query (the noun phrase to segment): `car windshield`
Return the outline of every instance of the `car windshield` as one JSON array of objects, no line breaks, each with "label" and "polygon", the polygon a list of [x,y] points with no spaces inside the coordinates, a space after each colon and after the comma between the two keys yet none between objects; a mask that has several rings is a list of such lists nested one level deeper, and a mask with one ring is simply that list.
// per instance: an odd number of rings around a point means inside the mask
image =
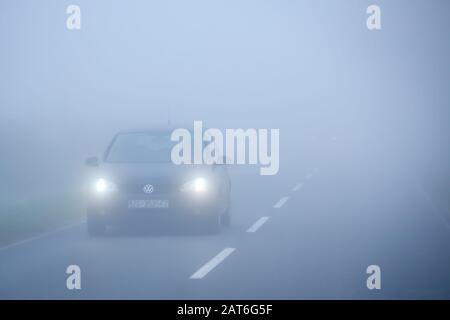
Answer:
[{"label": "car windshield", "polygon": [[152,163],[159,162],[170,162],[171,150],[174,144],[170,139],[170,134],[165,132],[160,133],[133,133],[119,134],[114,140],[106,156],[106,162],[148,162]]}]

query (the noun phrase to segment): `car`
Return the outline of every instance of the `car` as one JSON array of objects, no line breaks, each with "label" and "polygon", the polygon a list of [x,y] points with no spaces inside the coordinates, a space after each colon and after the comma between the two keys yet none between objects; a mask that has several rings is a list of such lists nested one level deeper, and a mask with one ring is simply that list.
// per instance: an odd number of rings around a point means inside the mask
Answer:
[{"label": "car", "polygon": [[156,223],[162,220],[170,222],[192,223],[208,233],[216,233],[220,231],[221,226],[229,226],[231,218],[230,212],[231,184],[225,164],[214,163],[209,165],[184,164],[176,165],[171,160],[171,153],[174,143],[171,139],[172,129],[168,128],[119,132],[115,135],[102,157],[90,157],[86,159],[85,164],[92,169],[92,178],[89,182],[89,188],[87,206],[87,227],[89,235],[96,236],[105,234],[108,226],[120,226],[129,222],[141,225],[145,223]]}]

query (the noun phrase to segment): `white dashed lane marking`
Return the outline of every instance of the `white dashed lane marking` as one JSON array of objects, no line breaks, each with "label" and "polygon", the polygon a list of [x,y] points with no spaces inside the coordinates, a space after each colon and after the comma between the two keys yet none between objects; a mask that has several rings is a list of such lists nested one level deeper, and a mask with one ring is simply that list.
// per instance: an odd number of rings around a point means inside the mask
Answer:
[{"label": "white dashed lane marking", "polygon": [[278,209],[282,207],[287,201],[290,198],[288,197],[284,197],[280,199],[273,207],[273,208]]},{"label": "white dashed lane marking", "polygon": [[[225,248],[218,254],[194,273],[190,277],[190,279],[201,279],[204,277],[222,262],[232,253],[235,251],[235,248]],[[246,232],[252,233],[256,232],[262,225],[264,225],[269,219],[268,215],[257,220]],[[283,196],[272,208],[278,209],[282,207],[290,198],[287,196]],[[295,192],[299,190],[303,187],[303,183],[299,183],[293,187],[292,191]],[[306,175],[307,180],[311,179],[313,175],[311,173]],[[314,168],[314,172],[318,172],[318,168]]]},{"label": "white dashed lane marking", "polygon": [[262,217],[254,223],[246,232],[254,233],[255,232],[270,218],[268,217]]},{"label": "white dashed lane marking", "polygon": [[204,277],[218,265],[230,255],[235,249],[236,248],[226,248],[223,250],[208,262],[204,265],[189,278],[191,279],[201,279]]}]

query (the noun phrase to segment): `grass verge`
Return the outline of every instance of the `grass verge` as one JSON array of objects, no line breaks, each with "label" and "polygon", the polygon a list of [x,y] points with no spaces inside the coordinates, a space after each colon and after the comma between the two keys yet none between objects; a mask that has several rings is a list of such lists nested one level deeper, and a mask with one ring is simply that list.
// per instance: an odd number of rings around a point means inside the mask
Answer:
[{"label": "grass verge", "polygon": [[0,202],[0,247],[44,233],[84,220],[85,214],[84,205],[82,200],[83,198],[80,194],[70,193],[61,195],[11,201],[12,200]]}]

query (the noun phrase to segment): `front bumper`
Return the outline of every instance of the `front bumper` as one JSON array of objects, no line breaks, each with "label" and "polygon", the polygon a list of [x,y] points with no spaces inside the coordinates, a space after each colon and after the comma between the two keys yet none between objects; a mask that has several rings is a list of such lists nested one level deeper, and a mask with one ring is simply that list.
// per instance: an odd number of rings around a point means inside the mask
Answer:
[{"label": "front bumper", "polygon": [[[180,193],[173,194],[145,195],[140,194],[132,195],[129,194],[125,195],[118,193],[90,197],[88,205],[88,214],[97,216],[108,223],[118,223],[131,220],[154,219],[177,220],[190,220],[218,214],[220,206],[220,199],[216,193],[195,194],[191,193]],[[168,201],[168,208],[129,208],[129,200],[161,200]]]}]

